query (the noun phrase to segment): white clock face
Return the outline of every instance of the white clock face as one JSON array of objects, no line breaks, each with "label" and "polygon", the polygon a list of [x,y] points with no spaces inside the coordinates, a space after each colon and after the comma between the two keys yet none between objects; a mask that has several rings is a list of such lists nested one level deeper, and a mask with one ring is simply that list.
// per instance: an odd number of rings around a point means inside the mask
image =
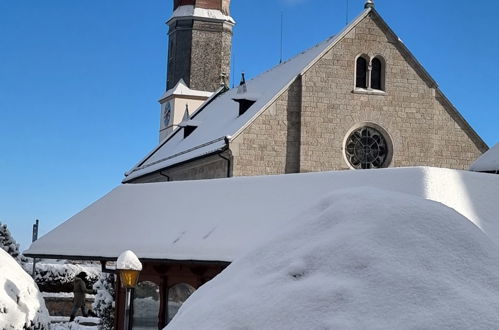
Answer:
[{"label": "white clock face", "polygon": [[169,125],[171,116],[171,107],[170,102],[167,102],[165,105],[164,111],[163,114],[163,124],[165,127]]}]

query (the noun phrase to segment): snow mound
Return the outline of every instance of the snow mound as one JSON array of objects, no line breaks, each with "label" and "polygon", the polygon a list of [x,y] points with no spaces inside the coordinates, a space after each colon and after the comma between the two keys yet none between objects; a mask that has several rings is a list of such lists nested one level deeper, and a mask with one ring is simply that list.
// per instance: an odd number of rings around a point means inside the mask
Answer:
[{"label": "snow mound", "polygon": [[21,267],[13,258],[2,249],[0,249],[0,329],[4,330],[13,329],[48,329],[49,317],[43,298],[33,280]]},{"label": "snow mound", "polygon": [[488,329],[496,328],[499,321],[499,250],[482,231],[460,214],[444,205],[418,197],[368,188],[357,188],[335,192],[290,222],[283,232],[234,262],[216,278],[202,287],[189,298],[167,329]]},{"label": "snow mound", "polygon": [[118,270],[123,269],[128,269],[132,270],[141,271],[142,269],[142,265],[140,261],[133,251],[128,250],[124,252],[118,257],[116,267]]}]

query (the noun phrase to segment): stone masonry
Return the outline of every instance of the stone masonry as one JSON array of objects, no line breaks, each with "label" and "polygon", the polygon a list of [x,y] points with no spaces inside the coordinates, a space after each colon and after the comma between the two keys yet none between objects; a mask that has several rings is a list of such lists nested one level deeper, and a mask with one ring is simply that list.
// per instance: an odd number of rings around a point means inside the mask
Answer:
[{"label": "stone masonry", "polygon": [[[224,73],[228,82],[230,75],[230,65],[233,23],[225,20],[220,20],[212,18],[194,17],[187,16],[173,19],[169,21],[169,37],[168,60],[167,90],[173,88],[181,78],[192,89],[212,92],[219,88],[221,79],[220,74]],[[182,1],[182,5],[191,4],[220,11],[222,13],[229,14],[228,7],[231,1],[225,0],[203,1]]]},{"label": "stone masonry", "polygon": [[[390,167],[413,166],[429,166],[465,169],[488,148],[426,76],[420,68],[404,51],[379,19],[370,15],[362,21],[317,62],[239,135],[232,143],[231,148],[234,158],[233,176],[274,174],[349,169],[343,150],[346,136],[354,127],[367,123],[379,125],[389,134],[394,149]],[[385,93],[375,93],[364,91],[355,91],[355,58],[362,53],[370,56],[381,55],[386,62],[385,83]]]}]

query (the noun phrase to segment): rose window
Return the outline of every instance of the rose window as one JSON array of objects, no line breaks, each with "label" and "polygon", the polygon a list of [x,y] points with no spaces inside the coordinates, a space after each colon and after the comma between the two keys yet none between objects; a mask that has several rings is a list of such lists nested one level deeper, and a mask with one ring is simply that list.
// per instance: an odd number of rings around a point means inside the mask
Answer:
[{"label": "rose window", "polygon": [[356,169],[367,169],[384,167],[388,157],[388,145],[384,136],[377,130],[371,127],[361,127],[352,132],[346,141],[345,152],[346,157],[351,166]]}]

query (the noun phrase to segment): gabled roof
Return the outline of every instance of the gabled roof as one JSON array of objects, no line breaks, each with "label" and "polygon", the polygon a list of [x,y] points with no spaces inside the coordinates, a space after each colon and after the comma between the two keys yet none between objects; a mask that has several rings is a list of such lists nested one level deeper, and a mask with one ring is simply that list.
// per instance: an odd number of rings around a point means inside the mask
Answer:
[{"label": "gabled roof", "polygon": [[478,172],[495,172],[499,171],[499,143],[498,143],[481,156],[471,165],[470,170]]},{"label": "gabled roof", "polygon": [[329,38],[304,52],[264,73],[246,82],[248,95],[257,100],[243,115],[239,116],[239,104],[233,99],[238,98],[237,92],[238,88],[233,88],[223,93],[216,94],[196,111],[191,118],[196,118],[201,124],[188,138],[184,139],[182,134],[176,134],[182,129],[177,129],[145,158],[127,173],[123,183],[185,161],[222,150],[226,147],[225,136],[230,141],[234,138],[277,98],[282,94],[296,78],[309,68],[311,63],[318,59],[350,30],[372,11],[372,9],[366,9],[338,35]]},{"label": "gabled roof", "polygon": [[197,261],[216,261],[229,262],[271,235],[278,233],[293,219],[331,193],[343,189],[371,187],[388,191],[409,194],[440,202],[454,209],[468,218],[499,244],[499,204],[496,197],[499,193],[499,176],[455,170],[422,167],[418,168],[397,168],[374,170],[344,171],[206,180],[139,184],[126,184],[120,186],[32,244],[24,255],[50,258],[115,259],[125,250],[133,250],[141,259]]},{"label": "gabled roof", "polygon": [[384,29],[396,42],[398,48],[429,87],[436,89],[437,100],[441,101],[446,109],[470,137],[481,151],[485,151],[489,148],[441,91],[436,83],[430,75],[377,12],[374,8],[367,8],[338,34],[264,73],[246,82],[247,88],[246,92],[255,102],[243,115],[239,116],[239,104],[234,100],[239,98],[237,87],[224,92],[219,90],[196,111],[192,117],[202,124],[185,140],[182,134],[178,134],[182,127],[176,130],[132,169],[125,174],[124,183],[148,174],[197,158],[223,151],[228,147],[227,143],[234,139],[264,111],[300,76],[304,74],[360,22],[371,13]]}]

